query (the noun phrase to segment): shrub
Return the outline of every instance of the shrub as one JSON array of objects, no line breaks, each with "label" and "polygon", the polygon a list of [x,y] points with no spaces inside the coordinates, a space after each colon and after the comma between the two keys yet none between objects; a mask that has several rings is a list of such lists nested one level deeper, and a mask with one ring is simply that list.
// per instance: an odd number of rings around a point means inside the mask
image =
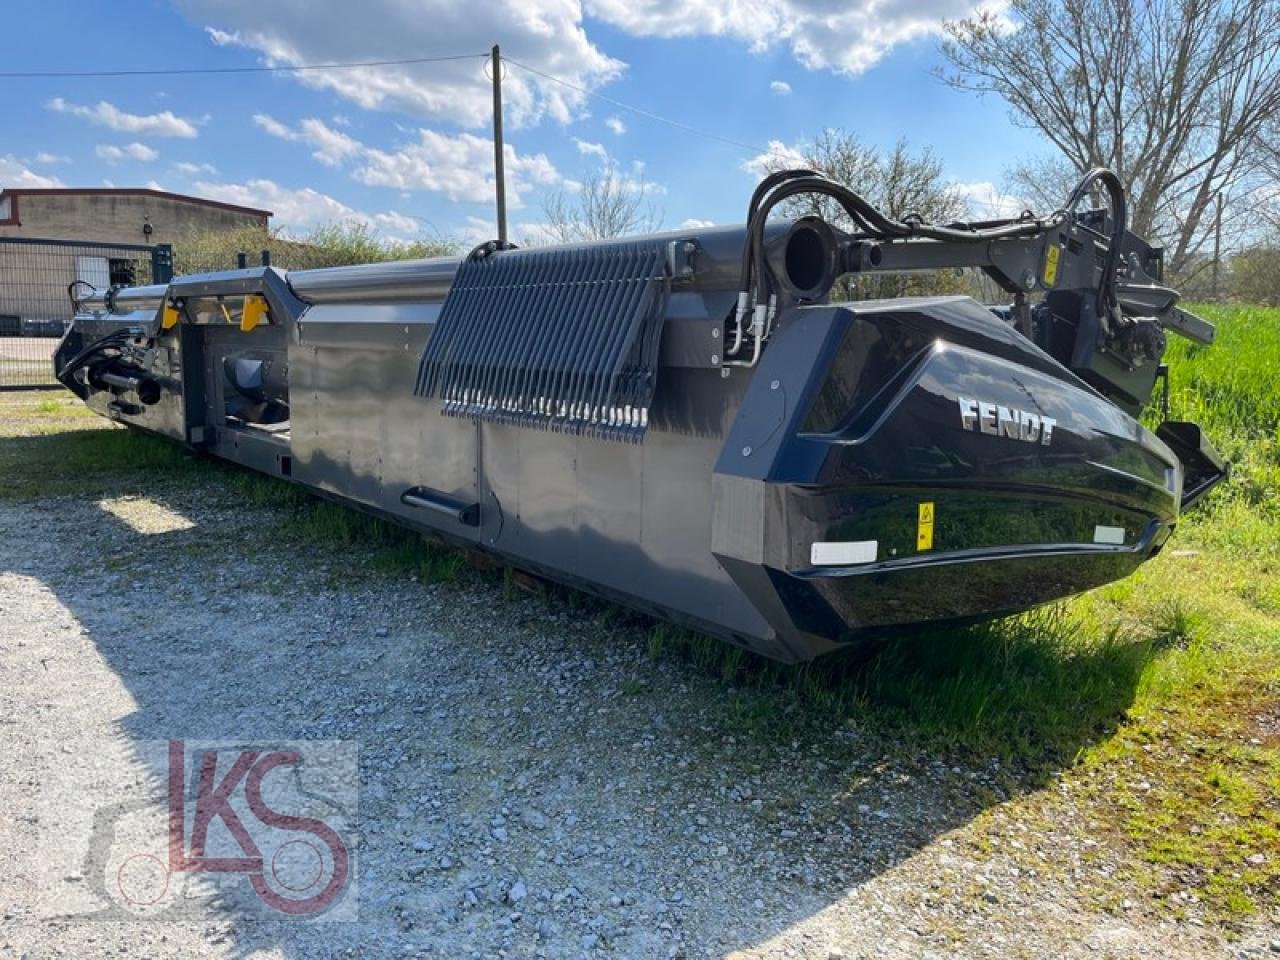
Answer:
[{"label": "shrub", "polygon": [[451,255],[457,251],[456,244],[444,239],[423,239],[408,243],[390,241],[376,236],[362,223],[350,221],[323,225],[298,238],[277,230],[269,230],[252,226],[231,230],[194,232],[174,244],[175,274],[181,275],[232,269],[236,266],[238,253],[245,252],[249,265],[258,265],[262,250],[270,251],[272,264],[287,269],[302,269]]},{"label": "shrub", "polygon": [[1280,305],[1280,244],[1272,243],[1254,247],[1232,258],[1230,264],[1232,297],[1246,303]]}]

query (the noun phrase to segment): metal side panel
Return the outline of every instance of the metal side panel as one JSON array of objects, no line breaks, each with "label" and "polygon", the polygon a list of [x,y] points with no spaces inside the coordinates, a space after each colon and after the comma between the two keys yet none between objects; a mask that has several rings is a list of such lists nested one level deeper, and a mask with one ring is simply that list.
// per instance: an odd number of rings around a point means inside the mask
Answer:
[{"label": "metal side panel", "polygon": [[[412,396],[418,360],[440,306],[434,304],[357,305],[327,304],[311,307],[304,316],[290,352],[293,477],[300,482],[374,506],[416,524],[438,528],[450,525],[400,502],[401,495],[410,488],[423,487],[473,502],[476,491],[476,441],[474,427],[468,421],[440,416],[438,403]],[[446,532],[468,537],[470,528],[459,526]]]},{"label": "metal side panel", "polygon": [[[723,443],[724,429],[713,432],[658,430],[651,428],[644,445],[643,526],[641,544],[645,556],[664,581],[659,588],[667,597],[666,604],[719,624],[732,632],[756,638],[770,638],[773,632],[717,560],[712,551],[713,471]],[[667,378],[689,403],[709,405],[703,409],[727,409],[726,396],[739,387],[721,378],[718,371],[682,371]]]},{"label": "metal side panel", "polygon": [[723,635],[770,639],[772,632],[711,553],[711,506],[712,470],[720,448],[723,425],[742,386],[721,378],[716,370],[663,370],[656,401],[661,413],[640,444],[619,444],[603,439],[481,422],[484,503],[501,504],[501,523],[487,530],[483,544],[533,566],[552,569],[693,620]]}]

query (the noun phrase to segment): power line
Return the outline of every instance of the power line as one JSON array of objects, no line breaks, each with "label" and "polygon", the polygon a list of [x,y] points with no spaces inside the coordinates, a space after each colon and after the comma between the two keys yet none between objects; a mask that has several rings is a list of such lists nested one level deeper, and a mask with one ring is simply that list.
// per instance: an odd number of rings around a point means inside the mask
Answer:
[{"label": "power line", "polygon": [[[106,79],[115,78],[203,75],[282,74],[392,66],[400,66],[487,59],[488,53],[475,54],[278,66],[96,70],[82,71],[34,71],[26,72],[0,71],[0,79]],[[503,61],[543,79],[607,103],[616,108],[687,133],[723,143],[756,154],[774,154],[774,149],[737,140],[678,121],[616,99],[504,56]]]},{"label": "power line", "polygon": [[680,122],[623,102],[539,70],[503,55],[503,61],[545,79],[610,104],[615,107],[686,132],[714,140],[759,154],[774,154],[777,150],[736,140]]},{"label": "power line", "polygon": [[0,79],[72,79],[227,74],[288,73],[351,69],[365,67],[398,66],[487,58],[487,52],[478,54],[348,62],[289,66],[262,66],[206,68],[179,68],[124,70],[76,71],[0,72]]}]

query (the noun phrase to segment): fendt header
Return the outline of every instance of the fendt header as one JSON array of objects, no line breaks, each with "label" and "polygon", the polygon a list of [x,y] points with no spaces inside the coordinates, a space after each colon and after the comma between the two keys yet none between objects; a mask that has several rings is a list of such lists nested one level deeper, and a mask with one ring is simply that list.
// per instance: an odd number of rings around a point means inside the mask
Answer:
[{"label": "fendt header", "polygon": [[[1178,294],[1162,285],[1162,252],[1127,231],[1123,185],[1107,170],[1092,170],[1053,215],[940,225],[888,217],[850,189],[810,170],[770,175],[752,195],[746,225],[531,250],[489,243],[462,257],[290,272],[268,267],[184,277],[164,285],[92,292],[54,355],[57,378],[101,415],[272,475],[561,582],[610,597],[786,661],[801,660],[907,626],[1016,612],[1123,576],[1161,549],[1183,510],[1226,475],[1225,464],[1194,424],[1167,420],[1152,434],[1135,419],[1167,372],[1162,363],[1167,331],[1210,344],[1214,328],[1177,307]],[[841,276],[976,267],[1008,293],[1009,305],[988,308],[965,296],[829,303],[830,290]],[[802,194],[830,198],[847,216],[848,231],[817,217],[778,220],[779,204]]]}]

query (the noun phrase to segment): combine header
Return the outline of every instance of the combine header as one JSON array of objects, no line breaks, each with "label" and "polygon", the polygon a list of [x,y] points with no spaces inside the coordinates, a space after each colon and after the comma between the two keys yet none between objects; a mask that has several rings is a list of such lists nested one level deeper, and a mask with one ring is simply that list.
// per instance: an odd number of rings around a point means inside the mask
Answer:
[{"label": "combine header", "polygon": [[[1152,434],[1135,419],[1162,377],[1166,331],[1210,344],[1214,328],[1176,307],[1177,294],[1161,285],[1161,252],[1126,230],[1124,189],[1110,171],[1092,171],[1053,215],[944,225],[889,218],[849,189],[809,170],[772,174],[754,191],[745,225],[529,251],[490,242],[466,257],[287,272],[269,267],[183,277],[167,285],[97,291],[83,301],[54,358],[58,379],[101,415],[304,486],[404,525],[786,660],[806,660],[852,640],[919,624],[1014,612],[1124,576],[1163,546],[1180,513],[1225,475],[1226,467],[1195,425],[1167,420]],[[829,303],[831,287],[843,275],[979,267],[1008,294],[1010,306],[987,308],[964,296]],[[802,193],[830,198],[848,215],[849,233],[817,217],[776,220],[779,204]],[[1109,200],[1097,209],[1081,209],[1095,192]]]}]

